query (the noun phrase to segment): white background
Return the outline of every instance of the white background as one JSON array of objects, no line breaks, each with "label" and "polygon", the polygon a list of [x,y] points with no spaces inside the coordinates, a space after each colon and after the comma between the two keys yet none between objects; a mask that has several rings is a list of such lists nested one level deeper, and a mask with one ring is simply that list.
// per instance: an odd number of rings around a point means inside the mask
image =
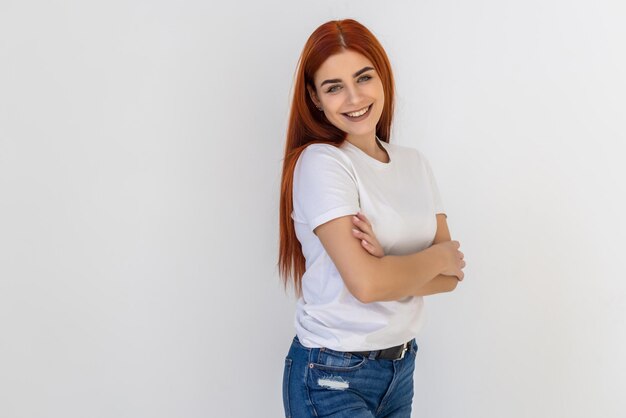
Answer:
[{"label": "white background", "polygon": [[394,1],[229,1],[5,1],[0,2],[0,417],[282,417],[282,363],[293,337],[294,296],[283,292],[277,270],[279,189],[287,119],[297,58],[309,34],[326,20],[351,17],[370,27],[388,52],[397,82],[397,106],[392,142],[419,148],[430,160],[442,194],[451,233],[466,257],[465,279],[454,292],[427,297],[428,322],[420,336],[415,378],[414,416],[431,418],[622,417],[626,406],[622,391],[626,384],[626,287],[623,260],[625,228],[624,157],[626,103],[626,6],[620,1]]}]

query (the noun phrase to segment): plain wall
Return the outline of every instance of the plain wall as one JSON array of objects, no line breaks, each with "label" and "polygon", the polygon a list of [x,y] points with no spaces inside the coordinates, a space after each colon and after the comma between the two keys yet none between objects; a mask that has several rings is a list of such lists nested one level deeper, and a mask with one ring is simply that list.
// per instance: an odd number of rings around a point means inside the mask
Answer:
[{"label": "plain wall", "polygon": [[626,7],[620,1],[393,1],[316,1],[125,1],[1,2],[0,12],[0,417],[283,417],[281,388],[284,358],[294,335],[294,292],[284,293],[278,275],[278,200],[286,126],[297,59],[310,32],[329,19],[356,18],[371,29],[389,53],[397,83],[397,103],[392,142],[420,149],[430,160],[442,194],[452,238],[459,241],[466,258],[465,279],[454,292],[426,297],[428,321],[419,337],[415,379],[414,417],[492,418],[621,417],[626,406],[622,391],[626,384],[626,284],[623,263],[626,198],[624,191],[626,60],[624,50]]}]

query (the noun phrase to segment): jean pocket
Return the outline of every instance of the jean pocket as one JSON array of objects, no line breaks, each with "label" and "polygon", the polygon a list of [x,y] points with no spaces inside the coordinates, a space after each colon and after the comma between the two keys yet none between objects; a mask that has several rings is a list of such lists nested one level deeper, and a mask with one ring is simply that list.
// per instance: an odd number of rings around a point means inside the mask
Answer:
[{"label": "jean pocket", "polygon": [[292,359],[289,358],[285,358],[285,362],[283,376],[283,385],[282,390],[283,400],[283,404],[286,418],[291,418],[289,396],[289,386],[291,370],[292,363]]},{"label": "jean pocket", "polygon": [[345,372],[355,371],[363,367],[368,362],[368,358],[363,356],[346,352],[337,351],[327,348],[316,348],[312,353],[311,358],[313,362],[308,366],[311,368],[328,371]]}]

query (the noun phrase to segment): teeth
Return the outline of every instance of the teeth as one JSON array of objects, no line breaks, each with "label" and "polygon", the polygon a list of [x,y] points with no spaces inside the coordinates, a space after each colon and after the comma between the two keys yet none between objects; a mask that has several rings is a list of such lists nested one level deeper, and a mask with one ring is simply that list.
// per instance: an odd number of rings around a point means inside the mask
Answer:
[{"label": "teeth", "polygon": [[353,117],[357,117],[362,115],[366,113],[369,107],[369,106],[364,108],[359,111],[351,113],[347,113],[348,116]]}]

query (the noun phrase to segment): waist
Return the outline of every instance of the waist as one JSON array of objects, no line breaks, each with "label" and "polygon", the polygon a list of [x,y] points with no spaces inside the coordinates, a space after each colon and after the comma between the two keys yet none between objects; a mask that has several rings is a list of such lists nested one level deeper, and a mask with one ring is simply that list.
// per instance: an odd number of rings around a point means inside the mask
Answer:
[{"label": "waist", "polygon": [[384,359],[395,360],[402,359],[411,346],[412,340],[399,345],[379,350],[361,351],[348,351],[348,353],[365,357],[367,357],[370,359]]}]

